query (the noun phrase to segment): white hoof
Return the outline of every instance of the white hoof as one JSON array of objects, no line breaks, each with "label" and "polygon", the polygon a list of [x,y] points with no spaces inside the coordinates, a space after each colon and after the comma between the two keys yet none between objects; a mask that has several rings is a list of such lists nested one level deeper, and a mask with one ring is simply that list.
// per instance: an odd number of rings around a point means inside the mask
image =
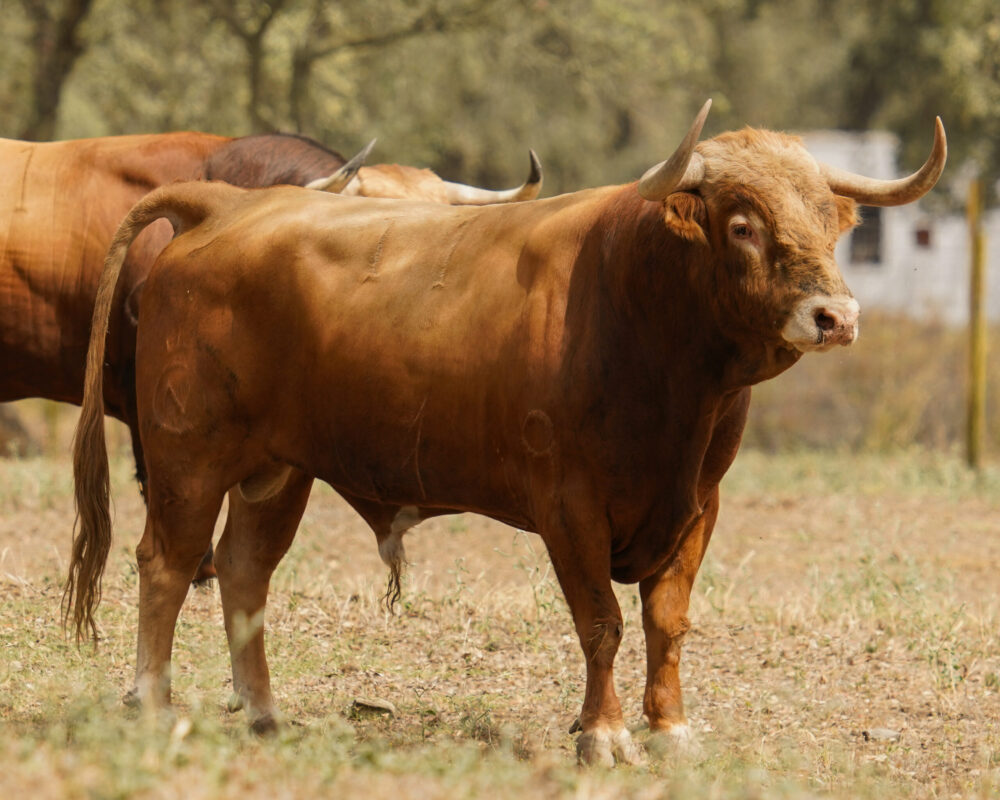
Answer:
[{"label": "white hoof", "polygon": [[623,728],[613,732],[606,729],[595,729],[582,733],[577,740],[577,755],[580,763],[590,765],[598,765],[610,768],[618,764],[636,765],[643,762],[642,750],[633,742],[629,731]]},{"label": "white hoof", "polygon": [[686,723],[676,723],[667,728],[653,731],[647,742],[647,746],[656,756],[661,757],[671,754],[688,757],[697,755],[700,751],[700,746],[692,728]]}]

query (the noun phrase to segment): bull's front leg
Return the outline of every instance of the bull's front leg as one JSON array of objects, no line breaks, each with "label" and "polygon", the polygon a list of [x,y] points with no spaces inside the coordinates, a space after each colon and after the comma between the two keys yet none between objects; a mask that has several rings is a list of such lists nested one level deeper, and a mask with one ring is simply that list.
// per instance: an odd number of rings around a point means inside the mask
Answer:
[{"label": "bull's front leg", "polygon": [[603,515],[571,514],[564,508],[557,516],[560,521],[543,533],[556,573],[572,614],[586,662],[587,677],[585,695],[579,719],[580,735],[577,741],[577,754],[582,763],[612,766],[617,762],[632,764],[640,762],[641,755],[624,724],[621,706],[613,685],[613,664],[623,633],[622,615],[611,585],[610,572],[610,532]]},{"label": "bull's front leg", "polygon": [[691,589],[713,529],[718,511],[718,491],[715,490],[706,505],[704,512],[692,528],[675,558],[654,574],[639,583],[647,654],[647,678],[643,707],[652,732],[666,734],[679,745],[689,748],[694,740],[684,712],[680,683],[679,670],[682,641],[690,626],[687,614]]}]

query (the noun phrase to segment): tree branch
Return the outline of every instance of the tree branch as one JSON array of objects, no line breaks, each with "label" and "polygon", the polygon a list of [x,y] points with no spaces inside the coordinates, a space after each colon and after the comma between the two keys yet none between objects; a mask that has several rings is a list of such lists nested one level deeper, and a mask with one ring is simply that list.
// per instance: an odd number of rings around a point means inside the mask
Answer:
[{"label": "tree branch", "polygon": [[286,0],[273,0],[265,6],[265,13],[259,17],[256,26],[244,22],[237,13],[233,5],[227,0],[211,0],[212,8],[229,28],[241,41],[247,55],[249,71],[248,78],[250,96],[247,105],[247,112],[252,128],[257,131],[274,130],[276,126],[266,117],[261,109],[264,53],[263,40],[267,30],[285,5]]},{"label": "tree branch", "polygon": [[343,50],[360,49],[371,47],[380,47],[429,33],[449,33],[461,30],[472,30],[485,24],[488,19],[489,4],[475,3],[459,12],[454,12],[447,16],[441,13],[436,6],[432,6],[407,26],[390,31],[354,38],[344,39],[338,42],[303,48],[302,58],[312,61],[321,60]]}]

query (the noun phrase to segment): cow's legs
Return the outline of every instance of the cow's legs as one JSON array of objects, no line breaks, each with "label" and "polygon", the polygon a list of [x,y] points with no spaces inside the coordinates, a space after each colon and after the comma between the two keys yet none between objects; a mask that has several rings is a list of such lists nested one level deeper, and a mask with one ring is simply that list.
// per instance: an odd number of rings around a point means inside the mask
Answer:
[{"label": "cow's legs", "polygon": [[682,641],[690,625],[687,614],[691,589],[713,529],[718,511],[718,489],[711,495],[702,515],[693,526],[675,558],[656,573],[640,582],[640,590],[647,655],[647,679],[643,707],[652,731],[666,733],[685,743],[691,740],[691,733],[684,713],[679,676],[679,665]]},{"label": "cow's legs", "polygon": [[136,550],[140,582],[136,677],[135,686],[127,698],[127,702],[137,701],[156,706],[168,706],[170,699],[170,663],[175,623],[190,582],[211,538],[224,494],[197,486],[174,487],[168,492],[159,491],[152,484],[144,534]]},{"label": "cow's legs", "polygon": [[254,502],[245,499],[238,487],[230,491],[228,519],[216,553],[216,564],[232,666],[234,699],[230,706],[233,710],[245,705],[254,731],[262,734],[276,728],[276,712],[271,694],[269,674],[264,647],[264,609],[271,575],[292,542],[309,496],[314,478],[293,469],[276,493],[265,499]]},{"label": "cow's legs", "polygon": [[571,515],[563,509],[554,525],[542,533],[572,615],[586,662],[587,676],[585,695],[579,721],[582,732],[577,741],[577,752],[581,761],[612,766],[615,762],[638,763],[640,754],[624,724],[621,706],[613,685],[613,662],[623,636],[623,623],[620,608],[611,585],[610,572],[610,534],[605,520],[597,514],[570,523]]}]

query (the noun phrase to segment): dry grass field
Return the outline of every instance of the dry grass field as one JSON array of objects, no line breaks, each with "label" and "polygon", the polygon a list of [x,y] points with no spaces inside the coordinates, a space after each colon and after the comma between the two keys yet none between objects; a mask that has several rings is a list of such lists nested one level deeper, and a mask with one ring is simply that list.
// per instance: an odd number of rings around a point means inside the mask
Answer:
[{"label": "dry grass field", "polygon": [[[430,521],[407,538],[411,562],[401,614],[388,618],[377,604],[386,577],[370,533],[329,488],[317,488],[294,546],[274,577],[267,622],[274,687],[288,723],[278,738],[259,740],[247,732],[242,715],[228,715],[229,675],[217,589],[192,590],[178,624],[174,663],[175,709],[171,715],[143,715],[119,703],[132,678],[137,579],[132,556],[144,513],[123,449],[115,460],[116,536],[100,614],[104,637],[98,650],[75,648],[60,630],[59,606],[73,519],[70,466],[65,456],[0,462],[0,797],[106,797],[565,798],[752,797],[1000,797],[1000,598],[1000,470],[973,476],[956,459],[919,451],[887,456],[768,455],[744,451],[724,484],[722,515],[695,589],[682,667],[686,703],[700,746],[690,754],[672,752],[640,732],[650,754],[647,766],[606,771],[577,768],[569,729],[582,699],[584,671],[572,624],[539,540],[472,514]],[[617,660],[617,682],[629,722],[640,721],[644,658],[638,597],[634,587],[620,587],[627,632]],[[358,697],[390,701],[396,715],[372,714],[353,705]]]}]

